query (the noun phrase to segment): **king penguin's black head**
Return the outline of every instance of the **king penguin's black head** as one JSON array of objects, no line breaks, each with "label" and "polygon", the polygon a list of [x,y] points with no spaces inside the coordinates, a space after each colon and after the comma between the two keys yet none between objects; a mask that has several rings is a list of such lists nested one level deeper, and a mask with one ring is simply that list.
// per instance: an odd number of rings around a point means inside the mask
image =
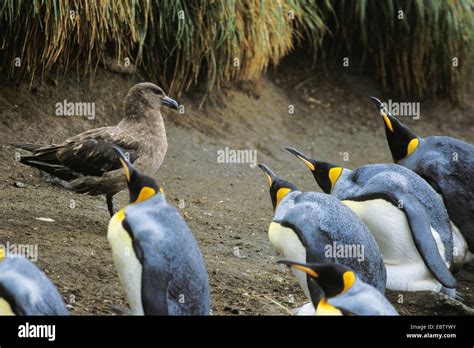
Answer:
[{"label": "king penguin's black head", "polygon": [[163,194],[163,190],[159,187],[153,179],[141,173],[138,169],[134,168],[123,151],[114,145],[114,149],[117,154],[122,165],[124,169],[128,185],[130,198],[130,203],[138,203],[147,199],[148,199],[157,194]]},{"label": "king penguin's black head", "polygon": [[371,97],[372,100],[379,109],[384,121],[387,140],[394,162],[396,162],[411,155],[416,149],[419,143],[418,137],[407,127],[396,118],[391,115],[385,108],[381,101],[375,97]]},{"label": "king penguin's black head", "polygon": [[308,275],[311,281],[316,281],[321,288],[323,289],[325,298],[331,298],[342,294],[349,290],[352,287],[356,280],[356,276],[354,272],[339,264],[331,263],[307,263],[307,264],[295,262],[287,260],[281,260],[276,263],[284,264],[304,272]]},{"label": "king penguin's black head", "polygon": [[257,165],[262,169],[267,179],[270,189],[270,194],[272,202],[273,208],[276,209],[282,199],[289,193],[293,191],[297,191],[298,190],[296,186],[289,182],[279,178],[269,167],[264,164]]},{"label": "king penguin's black head", "polygon": [[293,154],[303,162],[311,171],[315,179],[320,187],[325,193],[330,194],[336,182],[339,178],[342,172],[343,168],[330,163],[318,161],[315,160],[295,149],[287,146],[286,150]]}]

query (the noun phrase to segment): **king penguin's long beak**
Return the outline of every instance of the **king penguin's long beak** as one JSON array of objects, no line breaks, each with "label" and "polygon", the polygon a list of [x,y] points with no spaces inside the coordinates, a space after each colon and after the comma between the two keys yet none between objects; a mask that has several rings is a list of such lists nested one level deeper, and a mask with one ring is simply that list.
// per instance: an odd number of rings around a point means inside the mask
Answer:
[{"label": "king penguin's long beak", "polygon": [[133,166],[123,151],[117,146],[113,146],[113,148],[116,153],[119,157],[121,164],[124,169],[127,180],[127,182],[130,182],[132,172],[135,170]]},{"label": "king penguin's long beak", "polygon": [[394,117],[392,116],[390,112],[387,111],[380,100],[375,97],[371,97],[371,98],[375,105],[379,108],[381,116],[382,116],[386,125],[390,130],[390,131],[394,132],[393,123],[397,123],[398,125],[398,120]]},{"label": "king penguin's long beak", "polygon": [[371,96],[370,98],[379,109],[383,109],[383,107],[382,103],[378,98]]},{"label": "king penguin's long beak", "polygon": [[288,260],[279,260],[275,262],[279,264],[284,264],[288,266],[288,267],[292,267],[294,268],[302,271],[313,277],[318,277],[318,274],[313,269],[309,267],[305,264],[292,261]]},{"label": "king penguin's long beak", "polygon": [[278,179],[277,175],[267,166],[264,164],[258,164],[259,168],[263,169],[262,170],[266,176],[270,187],[271,187],[273,182],[277,179]]},{"label": "king penguin's long beak", "polygon": [[313,159],[296,149],[291,147],[286,147],[285,149],[291,153],[298,157],[300,157],[308,161],[312,161]]},{"label": "king penguin's long beak", "polygon": [[383,115],[385,115],[389,117],[391,119],[395,119],[388,110],[387,111],[385,107],[383,104],[378,98],[374,97],[370,97],[374,103],[380,111],[383,117]]},{"label": "king penguin's long beak", "polygon": [[178,102],[175,100],[167,96],[162,99],[162,105],[164,105],[171,108],[175,110],[178,110],[179,106]]},{"label": "king penguin's long beak", "polygon": [[303,161],[308,168],[313,171],[315,170],[315,165],[313,164],[314,160],[308,156],[294,148],[290,147],[286,147],[285,149]]}]

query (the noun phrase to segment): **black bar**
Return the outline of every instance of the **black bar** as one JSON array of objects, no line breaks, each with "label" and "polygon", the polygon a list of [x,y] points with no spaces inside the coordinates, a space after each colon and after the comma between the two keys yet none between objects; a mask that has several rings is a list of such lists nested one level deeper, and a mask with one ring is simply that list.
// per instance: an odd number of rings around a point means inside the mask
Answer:
[{"label": "black bar", "polygon": [[[293,344],[298,342],[335,344],[339,343],[358,344],[376,344],[385,343],[390,344],[409,343],[417,345],[427,344],[431,346],[441,344],[474,346],[474,317],[460,316],[387,317],[221,317],[217,316],[207,317],[89,317],[70,316],[72,317],[0,317],[0,347],[8,348],[8,344],[34,344],[38,343],[71,344],[95,343],[100,344],[118,344],[199,343],[207,344],[214,343],[245,343],[266,344],[270,343]],[[19,338],[19,325],[39,325],[55,325],[55,340],[50,342],[47,338]],[[408,338],[406,334],[453,334],[457,337],[427,338]],[[439,325],[456,325],[450,329]]]}]

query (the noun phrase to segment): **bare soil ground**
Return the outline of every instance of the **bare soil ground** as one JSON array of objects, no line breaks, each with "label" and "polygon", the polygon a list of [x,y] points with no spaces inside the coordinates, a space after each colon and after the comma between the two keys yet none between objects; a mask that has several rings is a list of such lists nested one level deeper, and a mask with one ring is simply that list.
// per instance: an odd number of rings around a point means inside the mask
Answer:
[{"label": "bare soil ground", "polygon": [[[258,169],[246,164],[217,164],[217,151],[223,149],[257,149],[259,162],[267,163],[281,176],[293,182],[302,190],[319,191],[311,176],[295,158],[284,150],[285,145],[297,147],[321,159],[353,168],[363,164],[391,161],[381,120],[368,96],[381,96],[375,84],[369,80],[338,72],[319,74],[288,64],[277,71],[269,72],[258,81],[222,89],[207,96],[199,110],[205,94],[197,88],[179,100],[185,105],[185,114],[164,110],[170,149],[155,179],[165,188],[168,202],[178,207],[180,201],[185,203],[179,209],[197,238],[205,258],[210,279],[213,313],[223,315],[268,315],[288,314],[288,310],[301,304],[306,300],[295,279],[285,268],[274,263],[278,258],[269,244],[266,231],[273,215],[266,182]],[[49,143],[57,142],[84,130],[117,123],[122,117],[122,101],[128,89],[140,79],[99,70],[94,83],[69,77],[57,83],[49,82],[34,85],[31,92],[26,86],[2,82],[0,89],[0,188],[0,243],[37,244],[39,249],[38,264],[59,288],[70,308],[71,315],[114,314],[111,304],[127,305],[115,271],[106,235],[109,218],[104,198],[78,195],[46,183],[37,171],[14,161],[16,150],[7,144],[15,142]],[[465,108],[454,108],[446,101],[435,101],[421,104],[421,120],[405,122],[422,136],[439,134],[457,137],[472,143],[474,131],[474,103],[469,99]],[[427,292],[401,293],[388,291],[387,296],[403,315],[466,314],[466,308],[447,303],[441,296]],[[96,102],[96,117],[93,121],[82,117],[55,117],[55,103],[66,101]],[[456,275],[466,306],[474,306],[474,269],[464,269]],[[128,193],[122,192],[117,197],[117,206],[124,206],[128,200]],[[26,187],[15,187],[15,181],[23,182]],[[52,222],[36,220],[40,217],[54,219]],[[289,106],[294,106],[294,114],[289,113]],[[75,201],[75,208],[70,208],[71,199]]]}]

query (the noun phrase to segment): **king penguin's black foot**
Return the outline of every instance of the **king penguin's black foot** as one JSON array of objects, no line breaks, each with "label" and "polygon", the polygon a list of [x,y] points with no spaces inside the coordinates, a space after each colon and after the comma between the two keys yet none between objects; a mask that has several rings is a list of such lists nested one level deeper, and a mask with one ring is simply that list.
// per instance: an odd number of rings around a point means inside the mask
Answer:
[{"label": "king penguin's black foot", "polygon": [[111,217],[117,212],[117,210],[114,205],[113,201],[113,197],[114,195],[107,194],[106,196],[107,206],[109,212]]}]

